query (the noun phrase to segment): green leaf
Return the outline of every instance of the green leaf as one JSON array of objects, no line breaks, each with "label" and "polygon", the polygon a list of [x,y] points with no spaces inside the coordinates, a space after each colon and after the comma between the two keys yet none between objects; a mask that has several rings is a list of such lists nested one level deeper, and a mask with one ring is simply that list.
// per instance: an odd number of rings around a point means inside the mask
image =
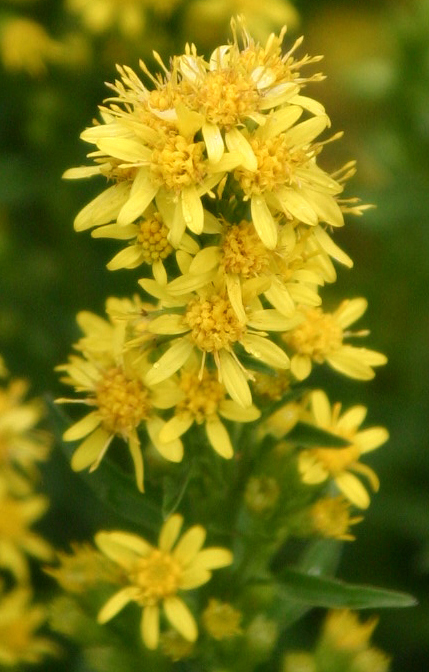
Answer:
[{"label": "green leaf", "polygon": [[192,463],[191,466],[184,471],[183,469],[181,474],[174,477],[167,475],[163,480],[163,493],[162,515],[164,520],[173,514],[179,506],[182,500],[194,472],[193,465]]},{"label": "green leaf", "polygon": [[396,608],[414,606],[417,602],[414,597],[408,594],[365,585],[349,584],[338,579],[328,577],[312,575],[298,570],[287,568],[282,571],[279,577],[279,589],[283,597],[294,602],[309,605],[316,607],[362,609],[396,607]]},{"label": "green leaf", "polygon": [[341,448],[349,446],[350,442],[345,439],[313,425],[302,422],[298,422],[287,435],[287,441],[295,444],[299,447],[306,448],[318,447]]}]

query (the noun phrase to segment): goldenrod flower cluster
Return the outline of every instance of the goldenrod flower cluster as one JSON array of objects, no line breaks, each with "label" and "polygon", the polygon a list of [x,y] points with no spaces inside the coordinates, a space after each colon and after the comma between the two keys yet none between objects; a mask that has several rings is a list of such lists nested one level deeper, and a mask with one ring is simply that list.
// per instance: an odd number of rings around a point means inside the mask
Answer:
[{"label": "goldenrod flower cluster", "polygon": [[[33,604],[33,591],[31,583],[30,558],[46,562],[53,558],[51,546],[31,528],[44,514],[48,506],[48,498],[34,492],[39,475],[37,463],[47,459],[50,447],[50,436],[36,428],[43,414],[43,405],[37,400],[26,401],[28,386],[23,379],[9,379],[0,385],[0,568],[2,575],[0,582],[0,665],[6,667],[38,662],[48,654],[56,653],[57,648],[51,641],[35,633],[46,620],[46,611],[42,606]],[[0,378],[10,378],[0,357]]]},{"label": "goldenrod flower cluster", "polygon": [[[342,134],[329,135],[330,120],[321,103],[306,94],[307,86],[322,81],[323,75],[306,73],[321,57],[299,56],[300,38],[283,54],[284,29],[261,44],[253,39],[241,19],[231,21],[232,39],[204,58],[191,43],[167,65],[154,53],[161,72],[154,76],[141,60],[142,79],[129,66],[118,66],[118,76],[96,122],[80,135],[90,146],[91,165],[67,169],[65,178],[101,177],[103,189],[75,216],[75,231],[92,230],[92,237],[119,241],[120,247],[106,265],[110,271],[134,271],[142,296],[107,299],[105,318],[83,310],[76,318],[82,334],[69,361],[58,367],[64,383],[76,389],[77,396],[57,401],[84,404],[89,412],[75,418],[62,437],[72,444],[71,468],[106,474],[104,460],[121,471],[132,464],[139,496],[162,506],[163,518],[143,536],[123,530],[97,532],[93,550],[77,547],[51,572],[68,592],[78,594],[102,584],[110,584],[97,615],[100,626],[135,606],[141,607],[140,633],[146,649],[160,649],[172,660],[203,654],[197,636],[238,656],[242,640],[254,666],[272,648],[281,628],[266,601],[239,591],[248,579],[270,576],[272,558],[290,536],[353,540],[350,527],[363,519],[354,509],[366,509],[379,484],[376,473],[360,459],[387,441],[387,431],[380,427],[361,429],[367,410],[358,404],[342,412],[340,403],[331,404],[325,392],[302,387],[314,367],[327,366],[355,380],[370,380],[386,356],[355,343],[369,332],[349,330],[368,308],[365,298],[346,298],[333,310],[322,305],[323,286],[336,280],[336,263],[351,268],[353,260],[334,242],[334,229],[344,226],[344,214],[361,215],[366,207],[343,193],[356,168],[352,161],[332,172],[325,170],[322,152]],[[213,570],[231,566],[238,586],[236,590],[215,582],[211,596],[196,590],[211,580]],[[224,545],[202,548],[207,534],[221,538]],[[257,604],[250,618],[247,605]]]}]

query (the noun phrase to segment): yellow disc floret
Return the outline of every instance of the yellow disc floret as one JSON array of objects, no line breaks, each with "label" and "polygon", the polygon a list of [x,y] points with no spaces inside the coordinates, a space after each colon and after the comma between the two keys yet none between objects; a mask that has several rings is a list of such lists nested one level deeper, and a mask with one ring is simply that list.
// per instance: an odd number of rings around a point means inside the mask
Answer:
[{"label": "yellow disc floret", "polygon": [[184,411],[190,412],[198,424],[202,424],[206,419],[212,417],[217,413],[220,403],[225,397],[226,392],[224,386],[218,382],[217,375],[204,368],[202,378],[198,374],[198,372],[182,371],[179,385],[181,389],[185,394],[185,398],[177,406],[177,413],[179,414]]},{"label": "yellow disc floret", "polygon": [[151,408],[148,389],[137,379],[128,379],[121,367],[113,367],[105,372],[96,390],[96,402],[99,412],[102,417],[102,425],[107,431],[117,434],[124,434],[128,433],[139,425],[141,421],[147,419]]},{"label": "yellow disc floret", "polygon": [[185,314],[184,319],[191,329],[191,338],[196,345],[202,350],[206,352],[214,352],[225,348],[229,349],[232,344],[240,340],[246,327],[239,321],[233,308],[228,300],[224,297],[216,294],[208,298],[199,298],[191,301],[188,306]]},{"label": "yellow disc floret", "polygon": [[171,134],[164,137],[153,150],[150,165],[151,180],[156,184],[178,192],[187,187],[200,184],[206,175],[206,170],[203,160],[204,143],[191,141],[178,134]]},{"label": "yellow disc floret", "polygon": [[226,273],[236,274],[246,278],[262,274],[268,270],[270,259],[270,253],[262,242],[251,223],[243,221],[239,224],[228,228],[225,235],[222,248],[222,264]]},{"label": "yellow disc floret", "polygon": [[142,606],[148,606],[157,604],[161,600],[175,594],[179,588],[182,571],[182,567],[174,557],[170,554],[154,548],[148,557],[139,559],[130,575],[130,582],[140,589],[140,593],[135,600]]},{"label": "yellow disc floret", "polygon": [[310,308],[306,310],[306,320],[288,334],[284,336],[284,340],[299,354],[310,356],[313,360],[319,363],[323,363],[326,356],[340,348],[343,340],[343,331],[338,322],[332,314],[324,313],[319,307],[314,308]]},{"label": "yellow disc floret", "polygon": [[136,242],[141,248],[142,257],[144,262],[150,264],[160,259],[165,259],[173,250],[173,248],[167,239],[168,229],[163,222],[160,214],[155,212],[152,217],[144,220],[139,223],[139,232],[137,235]]}]

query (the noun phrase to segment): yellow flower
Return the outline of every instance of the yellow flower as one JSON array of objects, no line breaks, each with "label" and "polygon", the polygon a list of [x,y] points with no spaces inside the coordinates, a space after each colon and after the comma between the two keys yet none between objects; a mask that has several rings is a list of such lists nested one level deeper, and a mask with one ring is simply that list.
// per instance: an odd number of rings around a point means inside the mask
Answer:
[{"label": "yellow flower", "polygon": [[146,22],[145,12],[146,0],[113,0],[67,0],[66,7],[72,13],[80,16],[83,23],[88,30],[96,34],[105,32],[109,30],[116,29],[127,38],[135,38],[141,34],[145,28]]},{"label": "yellow flower", "polygon": [[254,160],[234,170],[234,177],[243,193],[244,201],[249,200],[252,218],[256,231],[268,249],[274,249],[277,244],[277,225],[273,213],[284,213],[288,219],[295,219],[312,227],[324,222],[332,226],[342,226],[344,223],[342,211],[336,200],[336,196],[343,191],[343,186],[317,165],[316,158],[323,148],[323,142],[313,142],[318,135],[331,124],[326,114],[322,113],[295,125],[303,111],[302,107],[292,104],[268,116],[265,124],[250,133],[245,130],[239,133],[249,146],[249,154]]},{"label": "yellow flower", "polygon": [[[168,239],[169,229],[164,223],[161,213],[157,212],[151,204],[145,212],[143,217],[135,223],[122,226],[118,224],[107,224],[93,230],[92,236],[96,238],[112,238],[122,240],[128,240],[128,246],[115,255],[107,265],[108,270],[116,270],[124,268],[133,269],[144,263],[152,267],[154,277],[161,284],[167,284],[167,275],[162,261],[169,257],[174,251]],[[186,234],[183,234],[179,246],[180,250],[194,255],[198,252],[199,247],[195,240]]]},{"label": "yellow flower", "polygon": [[133,461],[138,488],[143,492],[144,467],[138,430],[145,427],[153,444],[165,459],[175,462],[182,461],[183,447],[179,438],[165,444],[157,439],[164,423],[155,410],[169,408],[176,403],[168,381],[157,385],[145,384],[143,380],[150,366],[141,354],[132,349],[124,350],[124,341],[127,322],[119,320],[112,323],[88,312],[78,315],[78,321],[84,325],[85,337],[78,342],[78,348],[82,350],[83,357],[71,356],[68,363],[56,368],[66,373],[64,381],[86,395],[80,399],[61,399],[57,402],[83,403],[95,409],[67,429],[63,436],[64,441],[76,441],[84,439],[75,452],[71,462],[72,468],[77,471],[90,467],[91,472],[98,467],[114,437],[118,437],[127,442]]},{"label": "yellow flower", "polygon": [[188,270],[169,284],[168,291],[175,297],[203,287],[211,281],[216,282],[218,277],[225,281],[229,299],[239,319],[246,319],[241,287],[246,280],[259,278],[261,282],[261,291],[272,306],[285,316],[289,317],[294,314],[298,305],[316,306],[322,303],[317,291],[317,286],[330,279],[330,274],[326,274],[325,254],[320,250],[315,252],[314,245],[308,246],[309,231],[290,223],[279,226],[279,233],[275,250],[269,250],[260,239],[252,223],[243,220],[239,224],[233,225],[224,223],[222,237],[218,244],[207,246],[197,252],[190,264]]},{"label": "yellow flower", "polygon": [[240,625],[242,618],[242,613],[230,604],[211,598],[208,605],[202,615],[202,619],[205,629],[211,637],[218,641],[231,638],[243,633]]},{"label": "yellow flower", "polygon": [[[211,283],[201,289],[177,299],[176,306],[183,305],[184,311],[171,313],[165,310],[163,315],[153,320],[148,328],[151,333],[177,335],[186,334],[175,339],[171,347],[153,366],[146,376],[147,384],[154,384],[166,379],[181,368],[189,358],[192,352],[196,352],[201,359],[201,372],[205,365],[207,355],[211,354],[218,371],[218,378],[224,385],[231,398],[244,408],[250,407],[252,402],[251,393],[247,380],[252,375],[240,361],[240,355],[236,353],[235,346],[240,345],[253,357],[275,368],[284,369],[289,368],[289,360],[285,352],[267,337],[267,331],[280,331],[291,328],[297,322],[292,318],[287,318],[273,309],[264,310],[258,298],[254,296],[254,285],[251,280],[242,285],[243,302],[246,307],[245,321],[237,317],[224,287]],[[143,279],[139,283],[148,291],[154,291],[154,284]],[[164,292],[168,299],[168,285]]]},{"label": "yellow flower", "polygon": [[283,339],[294,352],[291,359],[291,371],[298,380],[303,380],[311,373],[312,361],[321,364],[327,362],[332,368],[345,375],[361,380],[371,380],[375,375],[372,367],[385,364],[387,359],[383,354],[365,348],[352,346],[344,343],[344,339],[351,336],[360,336],[367,335],[367,330],[355,333],[346,331],[348,327],[362,316],[367,307],[367,301],[363,298],[345,299],[333,313],[324,313],[320,307],[308,308],[302,307],[301,311],[305,319],[295,329],[283,335]]},{"label": "yellow flower", "polygon": [[320,499],[311,507],[309,512],[314,532],[324,537],[338,539],[346,541],[351,541],[356,538],[349,531],[350,526],[358,523],[364,520],[362,516],[350,517],[350,504],[342,495],[334,497],[328,497]]},{"label": "yellow flower", "polygon": [[298,460],[298,466],[303,483],[316,484],[332,479],[340,491],[351,503],[360,508],[367,508],[370,502],[369,496],[367,491],[355,474],[361,474],[367,478],[373,490],[377,491],[379,487],[379,481],[374,471],[369,467],[359,462],[361,456],[379,447],[388,440],[388,431],[382,427],[372,427],[368,429],[358,430],[365,418],[367,410],[364,406],[353,406],[341,415],[341,403],[336,403],[331,407],[326,395],[321,389],[311,393],[310,400],[312,418],[315,425],[350,442],[349,446],[342,448],[313,448],[301,451]]},{"label": "yellow flower", "polygon": [[51,438],[47,433],[35,428],[44,414],[44,408],[42,402],[35,399],[25,402],[25,398],[28,388],[28,383],[20,379],[12,379],[5,388],[0,387],[0,472],[3,473],[10,486],[22,493],[29,490],[29,484],[21,478],[18,472],[22,472],[28,477],[34,479],[38,474],[34,463],[46,460],[50,450]]},{"label": "yellow flower", "polygon": [[59,648],[50,640],[35,633],[46,620],[46,613],[42,606],[31,604],[32,594],[29,588],[19,587],[7,593],[0,594],[0,665],[8,667],[29,663],[38,663],[49,655],[59,655]]},{"label": "yellow flower", "polygon": [[89,544],[79,543],[71,543],[71,553],[66,553],[62,551],[57,551],[56,556],[58,562],[58,566],[44,568],[45,573],[53,577],[65,591],[75,593],[83,593],[95,585],[100,582],[108,582],[117,583],[121,578],[121,574],[116,565]]},{"label": "yellow flower", "polygon": [[18,580],[25,581],[29,579],[29,569],[27,555],[46,561],[50,561],[54,555],[49,544],[37,534],[30,529],[31,525],[42,517],[48,506],[48,501],[46,497],[39,495],[28,496],[20,499],[10,495],[7,484],[0,478],[0,566],[9,570],[16,576]]},{"label": "yellow flower", "polygon": [[244,408],[235,401],[226,397],[226,387],[218,381],[215,373],[204,369],[200,372],[195,359],[181,369],[179,380],[176,382],[178,390],[178,398],[173,417],[166,422],[159,436],[159,440],[169,442],[181,436],[190,429],[194,422],[198,424],[204,424],[208,440],[218,454],[227,459],[233,457],[233,447],[228,433],[219,416],[237,422],[251,422],[258,419],[261,412],[253,405],[248,408]]},{"label": "yellow flower", "polygon": [[360,622],[357,614],[347,609],[331,610],[325,619],[322,636],[326,640],[337,649],[346,650],[352,652],[357,652],[367,647],[370,639],[378,623],[378,616],[373,616],[363,623]]},{"label": "yellow flower", "polygon": [[64,60],[65,52],[64,45],[50,37],[43,27],[33,20],[24,18],[14,18],[6,21],[1,30],[0,37],[0,48],[1,58],[5,69],[12,71],[25,71],[33,77],[43,75],[46,71],[46,63]]},{"label": "yellow flower", "polygon": [[104,623],[110,620],[130,602],[135,602],[143,608],[141,631],[143,641],[148,648],[154,649],[158,646],[160,611],[161,604],[169,623],[187,640],[192,642],[196,640],[198,635],[197,625],[192,614],[182,598],[178,596],[179,591],[195,589],[211,579],[211,570],[227,566],[232,563],[232,553],[224,548],[212,547],[202,550],[206,535],[205,529],[198,525],[192,527],[177,541],[183,524],[183,517],[175,513],[164,524],[159,534],[158,548],[154,547],[141,537],[124,532],[99,532],[94,539],[100,550],[123,569],[127,576],[128,585],[113,595],[99,612],[98,621]]}]

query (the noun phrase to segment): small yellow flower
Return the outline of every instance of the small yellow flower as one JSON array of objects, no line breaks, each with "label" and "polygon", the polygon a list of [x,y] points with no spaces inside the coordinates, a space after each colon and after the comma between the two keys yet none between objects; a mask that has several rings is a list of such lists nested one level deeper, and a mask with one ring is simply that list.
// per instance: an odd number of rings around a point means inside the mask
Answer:
[{"label": "small yellow flower", "polygon": [[104,623],[110,620],[130,602],[135,602],[143,608],[141,631],[143,641],[148,648],[153,649],[157,648],[159,640],[160,605],[172,626],[187,640],[192,642],[196,640],[198,635],[197,625],[192,614],[182,598],[178,596],[179,591],[195,589],[211,579],[211,570],[230,565],[233,559],[230,551],[224,548],[212,547],[202,550],[206,535],[205,529],[198,525],[192,527],[178,540],[183,523],[182,516],[175,514],[164,523],[159,536],[158,549],[137,535],[124,532],[99,532],[95,538],[96,544],[107,557],[119,564],[126,574],[128,585],[113,595],[99,612],[98,621]]},{"label": "small yellow flower", "polygon": [[333,313],[324,313],[320,307],[308,308],[302,307],[301,311],[304,317],[303,321],[294,329],[283,335],[283,340],[294,352],[291,359],[291,371],[298,380],[304,380],[311,372],[312,362],[320,364],[326,362],[333,368],[344,375],[361,380],[371,380],[374,376],[373,367],[385,364],[387,359],[383,354],[365,348],[352,346],[344,343],[344,339],[351,336],[360,336],[367,335],[367,330],[355,333],[347,331],[348,327],[362,316],[367,307],[367,301],[363,298],[350,299],[344,300]]},{"label": "small yellow flower", "polygon": [[278,500],[280,493],[280,488],[276,479],[268,476],[254,476],[249,479],[246,485],[244,496],[245,503],[251,512],[258,514],[262,514],[271,511],[275,506]]},{"label": "small yellow flower", "polygon": [[242,613],[230,604],[211,598],[208,605],[202,615],[202,619],[205,629],[211,637],[218,641],[231,638],[243,633],[240,625],[242,618]]},{"label": "small yellow flower", "polygon": [[80,399],[60,399],[59,402],[81,403],[94,407],[92,411],[66,430],[63,437],[65,441],[76,441],[84,439],[75,452],[71,462],[72,468],[77,471],[90,467],[90,471],[97,469],[115,435],[127,442],[134,465],[138,488],[143,492],[144,468],[138,431],[141,427],[146,429],[153,444],[165,459],[175,462],[182,461],[183,447],[179,438],[167,443],[158,440],[158,436],[164,424],[156,411],[174,406],[176,401],[168,381],[157,385],[144,384],[143,379],[150,367],[143,356],[132,349],[124,350],[124,342],[127,320],[107,321],[90,313],[83,313],[77,319],[84,325],[85,336],[76,346],[82,350],[83,357],[71,356],[68,363],[56,368],[67,375],[62,380],[86,395]]},{"label": "small yellow flower", "polygon": [[28,486],[18,474],[18,469],[33,480],[37,475],[36,463],[47,459],[50,451],[51,437],[45,432],[35,429],[44,414],[44,408],[42,402],[36,399],[25,401],[28,388],[28,383],[20,379],[13,379],[4,387],[0,387],[0,472],[4,474],[10,486],[16,485],[18,491],[28,491]]},{"label": "small yellow flower", "polygon": [[50,561],[53,556],[53,552],[49,544],[41,537],[30,529],[31,525],[42,517],[48,507],[48,499],[41,495],[33,495],[18,499],[9,493],[7,483],[0,479],[0,566],[9,570],[21,581],[26,581],[29,577],[28,555],[44,561]]},{"label": "small yellow flower", "polygon": [[121,574],[116,565],[89,544],[71,543],[71,553],[66,553],[62,551],[57,551],[56,558],[59,564],[55,566],[44,568],[45,573],[53,577],[65,591],[73,593],[83,593],[99,582],[116,583],[121,579]]},{"label": "small yellow flower", "polygon": [[329,612],[325,620],[322,635],[322,637],[330,642],[330,644],[336,648],[351,651],[359,651],[366,648],[379,620],[377,616],[372,617],[363,623],[360,622],[357,614],[347,609],[333,610]]},{"label": "small yellow flower", "polygon": [[47,655],[59,655],[59,647],[47,638],[37,635],[36,631],[45,623],[47,615],[42,606],[32,604],[32,591],[25,587],[18,587],[9,592],[0,595],[0,666],[10,667],[30,663],[40,663]]},{"label": "small yellow flower", "polygon": [[313,448],[304,450],[299,454],[298,465],[303,483],[316,484],[332,479],[340,491],[351,503],[360,508],[367,508],[370,502],[369,496],[367,491],[355,474],[361,474],[367,478],[373,490],[377,491],[379,487],[379,481],[374,471],[366,465],[360,463],[360,457],[368,452],[376,449],[388,440],[388,431],[382,427],[377,427],[361,430],[359,428],[365,418],[367,410],[364,406],[353,406],[341,415],[341,404],[337,403],[331,407],[326,395],[321,389],[311,393],[310,402],[313,421],[317,426],[350,442],[349,446],[342,448]]},{"label": "small yellow flower", "polygon": [[346,541],[352,541],[356,538],[349,531],[350,526],[358,523],[363,520],[363,516],[350,516],[350,504],[342,495],[334,497],[328,497],[320,499],[311,507],[309,512],[314,532],[324,537],[338,539]]},{"label": "small yellow flower", "polygon": [[226,398],[227,394],[225,386],[218,381],[215,373],[206,369],[202,370],[201,374],[194,358],[191,362],[183,367],[176,382],[178,390],[178,398],[173,417],[166,422],[159,436],[159,440],[169,442],[181,436],[190,429],[194,423],[204,424],[208,440],[216,452],[224,458],[229,459],[233,456],[233,447],[228,433],[220,417],[237,422],[251,422],[257,420],[261,412],[253,405],[248,408],[244,408],[235,401]]},{"label": "small yellow flower", "polygon": [[147,4],[146,0],[113,0],[67,0],[66,5],[67,9],[72,13],[80,17],[85,27],[91,32],[96,34],[103,33],[109,30],[117,30],[126,38],[135,38],[141,35],[144,30],[146,23],[145,9]]},{"label": "small yellow flower", "polygon": [[[278,369],[289,369],[289,359],[284,351],[267,337],[267,331],[281,331],[291,328],[296,322],[293,317],[288,319],[273,309],[264,309],[260,301],[254,294],[254,286],[251,280],[242,286],[243,303],[246,307],[245,321],[239,320],[224,287],[211,283],[199,290],[177,299],[175,306],[183,305],[182,312],[169,313],[166,308],[163,315],[153,320],[148,328],[153,334],[178,335],[170,348],[153,366],[146,376],[147,384],[154,384],[164,380],[180,369],[195,351],[200,357],[202,371],[206,361],[207,355],[211,355],[218,370],[218,380],[223,383],[231,398],[244,408],[250,407],[252,402],[251,392],[247,380],[252,375],[240,361],[240,355],[236,353],[235,346],[241,345],[252,357]],[[153,291],[153,285],[143,279],[139,283],[149,291]]]},{"label": "small yellow flower", "polygon": [[24,71],[34,77],[43,75],[46,71],[46,63],[62,61],[65,55],[65,46],[52,38],[41,25],[31,19],[23,18],[13,18],[5,22],[1,27],[0,40],[0,49],[1,57],[4,67],[10,71]]}]

